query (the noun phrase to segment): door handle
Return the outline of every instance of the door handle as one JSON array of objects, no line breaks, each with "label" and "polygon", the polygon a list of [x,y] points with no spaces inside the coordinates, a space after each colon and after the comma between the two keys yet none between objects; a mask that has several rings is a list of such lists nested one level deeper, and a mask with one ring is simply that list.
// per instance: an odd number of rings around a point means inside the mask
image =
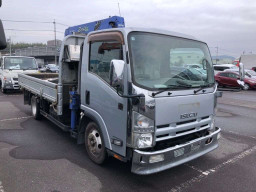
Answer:
[{"label": "door handle", "polygon": [[86,98],[86,104],[89,105],[90,105],[90,91],[86,90],[86,94],[85,92]]}]

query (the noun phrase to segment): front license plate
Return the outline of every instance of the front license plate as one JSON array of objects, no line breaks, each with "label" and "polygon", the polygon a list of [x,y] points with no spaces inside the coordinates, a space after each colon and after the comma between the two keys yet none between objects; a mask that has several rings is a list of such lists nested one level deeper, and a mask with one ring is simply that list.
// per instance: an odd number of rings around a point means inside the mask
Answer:
[{"label": "front license plate", "polygon": [[194,151],[199,149],[200,147],[201,142],[199,142],[191,144],[191,151]]},{"label": "front license plate", "polygon": [[185,150],[184,148],[181,148],[174,151],[174,157],[178,157],[183,155]]}]

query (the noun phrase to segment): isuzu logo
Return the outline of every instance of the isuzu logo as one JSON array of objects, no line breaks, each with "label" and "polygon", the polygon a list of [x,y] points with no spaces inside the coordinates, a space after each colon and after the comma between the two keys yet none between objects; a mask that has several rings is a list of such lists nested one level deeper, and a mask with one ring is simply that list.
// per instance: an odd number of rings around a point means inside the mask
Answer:
[{"label": "isuzu logo", "polygon": [[197,113],[191,112],[193,113],[187,113],[180,115],[180,118],[183,119],[190,118],[197,117]]}]

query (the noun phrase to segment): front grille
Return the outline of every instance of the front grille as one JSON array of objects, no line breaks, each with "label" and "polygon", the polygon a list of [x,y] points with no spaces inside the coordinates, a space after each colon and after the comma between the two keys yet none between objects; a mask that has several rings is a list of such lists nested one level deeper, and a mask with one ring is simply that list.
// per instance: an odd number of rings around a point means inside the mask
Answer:
[{"label": "front grille", "polygon": [[194,130],[196,129],[194,128],[190,128],[192,129],[189,129],[181,131],[176,132],[176,134],[179,134],[187,132]]},{"label": "front grille", "polygon": [[162,141],[156,142],[156,144],[153,148],[145,149],[145,151],[157,151],[172,147],[177,146],[175,145],[180,145],[188,142],[205,136],[209,134],[208,130],[205,129],[203,130],[186,135],[170,139]]},{"label": "front grille", "polygon": [[205,117],[200,117],[196,119],[189,120],[183,121],[178,122],[169,124],[159,125],[156,126],[156,142],[173,138],[179,137],[185,135],[203,130],[210,128],[210,125],[212,121],[212,116],[203,116]]},{"label": "front grille", "polygon": [[18,81],[18,78],[13,78],[14,81]]},{"label": "front grille", "polygon": [[176,125],[180,125],[189,123],[197,121],[195,120],[197,119],[193,119],[191,120],[179,122],[176,123]]}]

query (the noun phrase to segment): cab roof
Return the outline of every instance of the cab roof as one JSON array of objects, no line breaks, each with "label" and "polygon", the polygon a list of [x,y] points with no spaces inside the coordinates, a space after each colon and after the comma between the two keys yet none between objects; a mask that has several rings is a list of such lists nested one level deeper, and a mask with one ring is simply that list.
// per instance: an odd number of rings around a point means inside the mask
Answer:
[{"label": "cab roof", "polygon": [[121,31],[122,33],[127,35],[131,32],[142,32],[153,33],[158,34],[171,36],[183,38],[188,39],[194,40],[202,42],[206,43],[205,42],[198,39],[193,36],[185,34],[172,31],[165,30],[152,28],[148,28],[130,27],[126,27],[124,28],[116,28],[108,29],[97,31],[90,32],[88,35],[101,32],[114,31]]}]

